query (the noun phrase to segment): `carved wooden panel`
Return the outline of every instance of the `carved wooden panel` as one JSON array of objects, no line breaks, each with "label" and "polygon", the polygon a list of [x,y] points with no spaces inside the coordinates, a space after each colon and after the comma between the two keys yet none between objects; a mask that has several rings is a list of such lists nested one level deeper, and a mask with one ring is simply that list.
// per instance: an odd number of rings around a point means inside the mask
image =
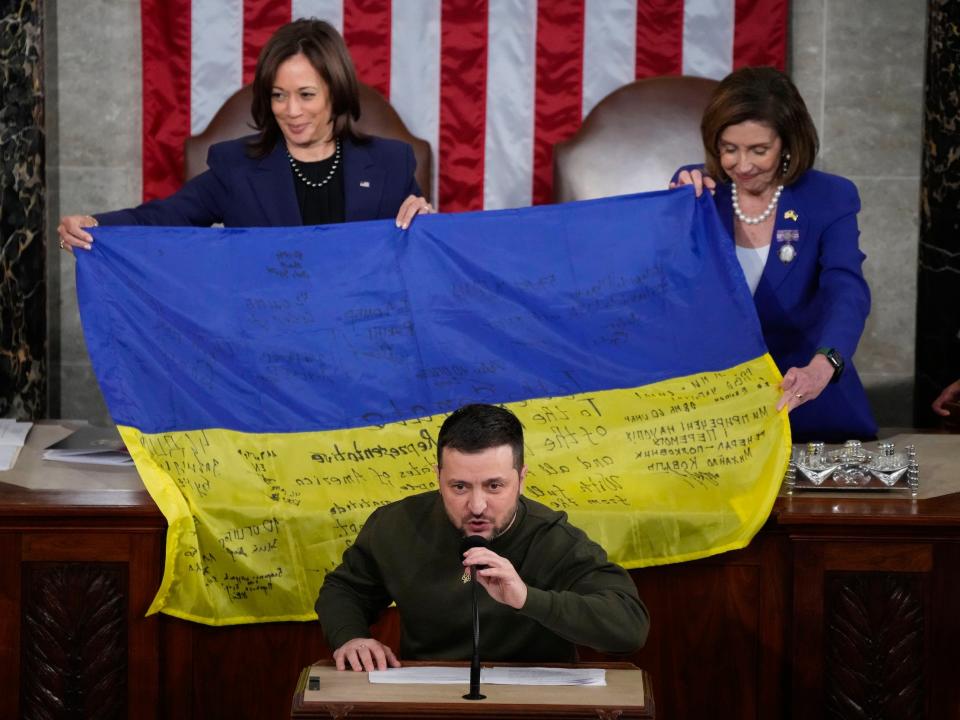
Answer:
[{"label": "carved wooden panel", "polygon": [[118,718],[127,716],[127,570],[125,565],[117,563],[67,563],[29,562],[23,564],[22,587],[23,608],[21,622],[21,714],[27,718]]},{"label": "carved wooden panel", "polygon": [[[651,616],[651,631],[645,648],[625,659],[650,672],[658,717],[721,720],[783,718],[784,703],[782,678],[785,671],[786,581],[782,571],[787,546],[778,538],[758,538],[749,548],[702,560],[630,571]],[[583,660],[593,659],[592,653],[580,652]]]},{"label": "carved wooden panel", "polygon": [[924,576],[916,573],[862,572],[827,572],[825,580],[825,659],[824,685],[827,716],[839,720],[879,720],[889,718],[908,720],[925,717],[924,639]]}]

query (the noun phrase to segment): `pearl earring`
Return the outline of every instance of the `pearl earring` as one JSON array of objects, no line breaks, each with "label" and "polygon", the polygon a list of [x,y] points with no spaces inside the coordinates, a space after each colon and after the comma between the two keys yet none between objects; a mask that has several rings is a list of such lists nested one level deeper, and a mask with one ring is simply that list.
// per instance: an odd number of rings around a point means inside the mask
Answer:
[{"label": "pearl earring", "polygon": [[789,152],[784,154],[783,158],[781,175],[786,175],[788,171],[789,167],[789,162],[791,157]]}]

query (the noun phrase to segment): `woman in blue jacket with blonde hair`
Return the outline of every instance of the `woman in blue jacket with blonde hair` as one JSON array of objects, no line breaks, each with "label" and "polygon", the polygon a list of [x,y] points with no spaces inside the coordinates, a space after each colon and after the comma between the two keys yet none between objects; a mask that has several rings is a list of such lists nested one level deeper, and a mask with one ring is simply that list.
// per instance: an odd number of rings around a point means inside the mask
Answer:
[{"label": "woman in blue jacket with blonde hair", "polygon": [[865,257],[859,247],[857,217],[861,205],[856,187],[847,179],[812,169],[818,148],[818,135],[804,102],[791,80],[779,70],[764,67],[739,69],[719,83],[703,115],[701,126],[706,165],[681,168],[670,187],[693,184],[698,195],[704,186],[713,191],[718,214],[734,242],[737,257],[753,297],[768,349],[784,376],[778,408],[788,408],[795,441],[863,439],[875,438],[877,429],[863,386],[851,362],[870,310],[870,292],[861,270]]}]

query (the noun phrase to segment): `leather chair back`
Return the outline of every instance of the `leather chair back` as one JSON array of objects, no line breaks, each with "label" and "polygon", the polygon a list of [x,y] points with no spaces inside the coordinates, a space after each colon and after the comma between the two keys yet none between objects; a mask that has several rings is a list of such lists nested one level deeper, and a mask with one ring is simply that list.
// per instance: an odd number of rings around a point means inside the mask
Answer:
[{"label": "leather chair back", "polygon": [[671,176],[679,166],[704,161],[700,128],[701,116],[718,81],[689,77],[659,77],[640,80],[626,85],[607,96],[588,115],[573,138],[554,146],[554,201],[562,202],[666,189]]},{"label": "leather chair back", "polygon": [[[360,133],[405,141],[412,146],[417,164],[415,176],[427,200],[431,201],[432,171],[432,155],[429,143],[411,134],[395,110],[379,92],[367,85],[360,83],[360,119],[354,125]],[[209,147],[215,143],[240,137],[254,133],[251,114],[252,90],[251,85],[246,85],[232,95],[219,109],[207,127],[201,134],[188,138],[185,144],[185,180],[189,180],[207,169],[206,160]]]}]

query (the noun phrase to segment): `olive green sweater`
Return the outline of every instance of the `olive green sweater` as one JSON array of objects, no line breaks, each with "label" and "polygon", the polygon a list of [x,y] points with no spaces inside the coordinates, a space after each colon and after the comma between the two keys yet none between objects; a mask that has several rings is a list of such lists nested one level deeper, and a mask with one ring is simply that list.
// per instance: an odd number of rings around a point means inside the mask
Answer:
[{"label": "olive green sweater", "polygon": [[[567,521],[566,515],[522,496],[517,517],[510,530],[490,542],[491,549],[511,562],[529,588],[526,603],[519,611],[495,601],[479,587],[480,653],[484,661],[566,662],[575,660],[575,644],[607,652],[633,652],[644,644],[649,626],[649,617],[626,570],[608,561],[604,550]],[[342,564],[326,577],[315,607],[330,646],[335,649],[352,638],[369,636],[369,626],[392,601],[398,606],[401,623],[400,658],[466,660],[472,656],[472,625],[471,582],[464,583],[459,545],[463,535],[450,523],[437,490],[413,496],[376,510],[366,522],[352,546],[345,551]]]}]

